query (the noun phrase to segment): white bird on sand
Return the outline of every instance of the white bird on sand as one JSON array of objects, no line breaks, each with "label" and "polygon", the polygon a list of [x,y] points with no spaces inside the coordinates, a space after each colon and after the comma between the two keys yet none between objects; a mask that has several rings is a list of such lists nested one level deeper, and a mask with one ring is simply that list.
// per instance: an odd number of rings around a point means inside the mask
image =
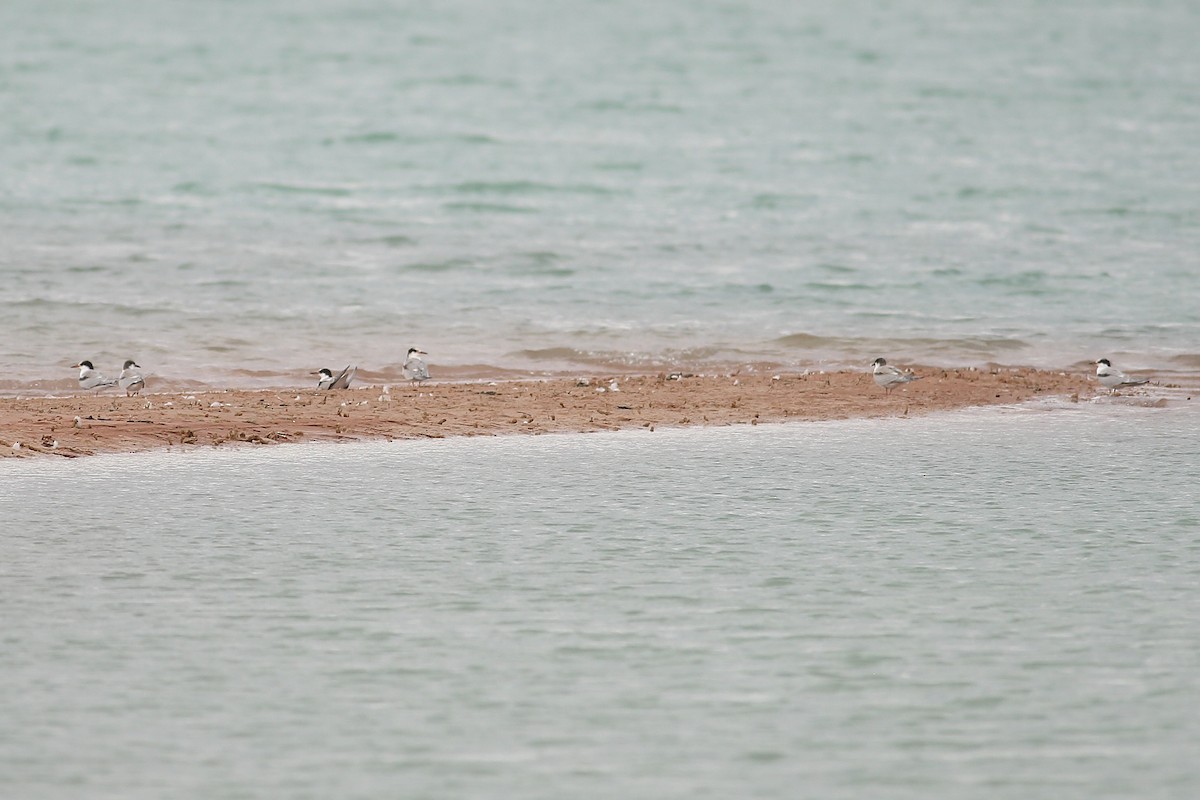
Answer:
[{"label": "white bird on sand", "polygon": [[880,357],[873,361],[873,378],[877,385],[885,389],[885,395],[896,385],[918,380],[922,378],[909,371],[903,371],[896,367],[888,364],[884,358]]},{"label": "white bird on sand", "polygon": [[1110,390],[1110,394],[1114,394],[1118,388],[1141,385],[1148,383],[1148,379],[1139,379],[1131,378],[1120,370],[1113,368],[1110,361],[1106,358],[1101,358],[1095,362],[1097,366],[1096,375],[1098,380],[1102,385]]},{"label": "white bird on sand", "polygon": [[91,361],[85,360],[73,366],[80,369],[78,379],[80,388],[87,390],[98,388],[102,388],[116,385],[117,381],[107,378],[95,369]]},{"label": "white bird on sand", "polygon": [[120,388],[126,391],[127,396],[135,395],[145,388],[145,383],[144,378],[140,371],[140,365],[136,364],[133,360],[126,360],[117,383]]},{"label": "white bird on sand", "polygon": [[428,368],[421,357],[428,354],[415,347],[411,347],[408,351],[406,360],[403,366],[403,373],[404,377],[414,383],[418,383],[430,379]]},{"label": "white bird on sand", "polygon": [[348,389],[351,381],[355,378],[357,367],[347,366],[338,376],[334,377],[333,373],[327,368],[323,368],[314,374],[320,375],[317,388],[321,390]]}]

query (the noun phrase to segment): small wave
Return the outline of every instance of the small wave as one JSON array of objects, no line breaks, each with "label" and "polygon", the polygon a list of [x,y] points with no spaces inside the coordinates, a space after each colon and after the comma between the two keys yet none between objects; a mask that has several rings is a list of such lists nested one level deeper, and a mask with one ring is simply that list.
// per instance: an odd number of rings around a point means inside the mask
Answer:
[{"label": "small wave", "polygon": [[751,208],[758,210],[773,210],[782,209],[786,210],[811,207],[814,203],[814,197],[807,195],[801,195],[777,193],[761,193],[754,196],[750,202]]},{"label": "small wave", "polygon": [[345,187],[268,182],[260,182],[253,185],[257,188],[278,193],[325,196],[334,197],[350,197],[353,191]]},{"label": "small wave", "polygon": [[98,199],[82,202],[86,205],[94,205],[107,207],[132,208],[141,206],[143,203],[142,198],[130,197],[124,198]]},{"label": "small wave", "polygon": [[918,96],[926,98],[936,98],[959,99],[978,97],[979,93],[975,91],[942,85],[932,85],[918,88],[917,92]]},{"label": "small wave", "polygon": [[569,184],[561,185],[525,180],[513,181],[473,181],[456,184],[451,187],[453,191],[463,194],[528,195],[553,194],[574,194],[596,196],[604,196],[616,194],[615,190],[592,184]]},{"label": "small wave", "polygon": [[[376,132],[363,134],[351,135],[341,140],[348,143],[400,143],[414,145],[442,145],[447,144],[478,145],[493,145],[500,144],[501,140],[493,136],[486,134],[468,132],[436,134],[404,134],[388,132]],[[372,138],[365,137],[384,137],[393,135],[394,139]]]},{"label": "small wave", "polygon": [[932,339],[923,339],[901,340],[910,342],[915,346],[928,348],[932,351],[950,354],[954,354],[964,351],[986,355],[997,351],[1014,352],[1028,348],[1029,344],[1023,340],[1012,338],[972,338]]},{"label": "small wave", "polygon": [[666,114],[680,114],[684,113],[683,107],[676,104],[658,103],[627,102],[622,100],[604,99],[581,105],[581,110],[606,113],[611,112],[657,113]]},{"label": "small wave", "polygon": [[171,191],[181,194],[194,195],[206,195],[211,193],[202,183],[195,181],[187,181],[175,184],[171,187]]},{"label": "small wave", "polygon": [[514,355],[537,361],[560,360],[580,360],[588,357],[588,353],[573,348],[563,347],[528,349],[517,351]]},{"label": "small wave", "polygon": [[836,274],[850,274],[860,271],[857,269],[847,265],[829,262],[821,262],[815,265],[817,269]]},{"label": "small wave", "polygon": [[1188,369],[1200,369],[1200,354],[1185,353],[1174,355],[1168,358],[1169,363]]},{"label": "small wave", "polygon": [[448,211],[456,211],[480,213],[525,214],[534,214],[539,213],[536,209],[508,204],[472,202],[451,202],[443,205],[444,209]]},{"label": "small wave", "polygon": [[596,169],[603,171],[618,172],[640,172],[644,170],[644,164],[641,162],[601,162],[594,165]]},{"label": "small wave", "polygon": [[752,208],[773,210],[778,208],[786,203],[788,199],[787,195],[771,193],[760,193],[753,197],[750,204]]},{"label": "small wave", "polygon": [[349,143],[374,144],[384,144],[400,142],[404,139],[400,134],[389,131],[375,131],[365,133],[347,136],[343,140]]},{"label": "small wave", "polygon": [[805,333],[793,333],[775,339],[772,343],[788,349],[809,349],[824,350],[856,347],[869,341],[864,339],[854,339],[842,337],[828,337]]},{"label": "small wave", "polygon": [[597,111],[623,111],[629,108],[628,104],[620,100],[603,99],[584,104],[582,107],[586,110]]},{"label": "small wave", "polygon": [[822,353],[847,353],[857,355],[903,351],[917,355],[969,356],[973,358],[990,356],[1000,352],[1014,352],[1028,348],[1028,344],[1022,340],[1013,338],[963,337],[945,338],[894,338],[821,336],[802,332],[785,335],[774,340],[773,344],[791,350],[807,350]]},{"label": "small wave", "polygon": [[466,134],[455,134],[447,137],[448,140],[462,144],[477,145],[490,145],[499,144],[500,140],[492,135],[482,134],[464,133]]},{"label": "small wave", "polygon": [[248,280],[231,278],[217,279],[201,281],[195,285],[204,288],[244,288],[252,285]]},{"label": "small wave", "polygon": [[1044,290],[1047,274],[1040,270],[1027,270],[1007,275],[988,275],[976,281],[977,285],[991,287],[1005,287],[1025,291],[1039,291]]},{"label": "small wave", "polygon": [[159,305],[149,304],[142,306],[90,300],[62,299],[50,299],[39,297],[28,297],[5,302],[3,305],[8,308],[41,309],[52,311],[67,311],[73,317],[87,309],[88,319],[93,319],[95,315],[108,313],[120,317],[148,316],[154,314],[173,314],[175,310]]},{"label": "small wave", "polygon": [[495,80],[483,75],[465,72],[425,76],[398,81],[396,85],[403,89],[415,89],[425,87],[474,87],[487,86],[511,88],[513,84],[511,80]]},{"label": "small wave", "polygon": [[1134,217],[1145,219],[1153,219],[1175,223],[1194,223],[1196,219],[1195,211],[1154,208],[1136,207],[1120,205],[1107,207],[1095,207],[1071,209],[1062,212],[1064,216],[1090,217],[1094,216],[1115,217],[1119,218]]},{"label": "small wave", "polygon": [[437,273],[448,272],[468,268],[474,263],[466,259],[457,258],[431,262],[416,262],[400,265],[394,268],[398,272],[414,272]]},{"label": "small wave", "polygon": [[874,291],[874,287],[862,283],[856,282],[812,281],[805,284],[805,288],[818,291],[835,292]]},{"label": "small wave", "polygon": [[576,270],[562,265],[565,257],[559,254],[548,250],[518,254],[520,261],[509,270],[512,274],[554,277],[567,277],[575,274]]},{"label": "small wave", "polygon": [[504,80],[498,81],[484,76],[468,73],[459,74],[440,77],[421,82],[429,85],[448,86],[458,87],[463,86],[469,87],[478,86],[512,86],[512,82]]},{"label": "small wave", "polygon": [[522,350],[509,355],[543,365],[549,369],[561,371],[574,367],[586,367],[593,370],[618,371],[634,368],[647,369],[657,366],[657,361],[650,359],[643,354],[582,350],[566,347],[547,348]]},{"label": "small wave", "polygon": [[555,371],[565,371],[571,368],[585,367],[597,371],[628,371],[649,372],[680,368],[694,368],[719,361],[727,364],[740,363],[741,359],[736,352],[716,347],[697,347],[688,349],[653,353],[633,351],[585,350],[568,347],[555,347],[538,349],[527,349],[508,354],[512,357],[537,363]]}]

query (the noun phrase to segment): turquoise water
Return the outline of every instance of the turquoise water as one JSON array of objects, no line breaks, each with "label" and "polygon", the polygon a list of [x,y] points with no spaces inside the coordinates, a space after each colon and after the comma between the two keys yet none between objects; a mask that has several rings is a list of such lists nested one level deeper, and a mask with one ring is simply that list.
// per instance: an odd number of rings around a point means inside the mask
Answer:
[{"label": "turquoise water", "polygon": [[351,362],[390,377],[413,343],[428,351],[444,378],[506,368],[535,371],[656,368],[665,364],[861,364],[877,356],[950,364],[994,361],[1064,367],[1108,356],[1126,368],[1192,372],[1200,365],[1196,140],[1200,142],[1200,9],[1193,3],[900,2],[815,5],[779,2],[280,2],[9,2],[0,7],[0,206],[5,232],[0,255],[0,354],[6,391],[73,388],[68,364],[87,357],[107,367],[133,356],[163,385],[194,378],[224,386],[305,382],[312,368]]},{"label": "turquoise water", "polygon": [[1193,480],[1200,449],[1196,410],[1087,405],[1047,410],[987,410],[924,418],[588,435],[428,441],[99,457],[82,462],[0,462],[3,648],[0,652],[0,772],[9,797],[76,797],[930,798],[1194,797],[1198,790],[1200,507]]}]

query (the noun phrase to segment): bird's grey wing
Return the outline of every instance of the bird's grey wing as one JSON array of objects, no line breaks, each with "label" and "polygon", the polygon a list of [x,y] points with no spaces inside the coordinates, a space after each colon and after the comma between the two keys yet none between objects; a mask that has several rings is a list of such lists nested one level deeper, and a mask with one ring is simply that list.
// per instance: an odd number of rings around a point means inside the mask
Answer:
[{"label": "bird's grey wing", "polygon": [[352,368],[351,366],[347,366],[336,378],[330,386],[331,389],[344,389],[348,388],[356,373],[356,368]]}]

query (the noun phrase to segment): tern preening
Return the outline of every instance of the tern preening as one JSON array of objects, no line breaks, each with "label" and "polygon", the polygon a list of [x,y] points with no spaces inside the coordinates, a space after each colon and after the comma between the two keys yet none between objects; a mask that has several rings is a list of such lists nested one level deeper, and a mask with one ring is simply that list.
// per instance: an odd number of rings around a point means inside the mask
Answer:
[{"label": "tern preening", "polygon": [[403,373],[404,377],[414,383],[418,383],[430,379],[428,368],[422,358],[427,353],[415,347],[411,347],[408,351],[406,360],[403,366]]},{"label": "tern preening", "polygon": [[1147,384],[1149,379],[1138,379],[1132,378],[1112,366],[1110,361],[1106,358],[1101,358],[1095,362],[1097,366],[1096,373],[1097,379],[1102,385],[1110,390],[1110,394],[1115,394],[1118,388]]},{"label": "tern preening", "polygon": [[85,360],[73,366],[80,369],[78,379],[80,388],[87,390],[98,388],[102,388],[116,385],[117,381],[107,378],[95,369],[91,361]]},{"label": "tern preening", "polygon": [[127,396],[135,395],[145,388],[145,383],[144,378],[140,370],[140,366],[130,359],[125,361],[117,383],[120,388],[126,391]]},{"label": "tern preening", "polygon": [[877,385],[885,389],[885,394],[889,394],[894,386],[917,380],[921,378],[910,371],[903,371],[896,367],[888,364],[884,358],[880,357],[873,361],[873,378]]},{"label": "tern preening", "polygon": [[323,368],[314,374],[320,375],[317,388],[321,390],[348,389],[351,381],[355,378],[357,367],[347,366],[341,373],[334,377],[332,371],[327,368]]}]

